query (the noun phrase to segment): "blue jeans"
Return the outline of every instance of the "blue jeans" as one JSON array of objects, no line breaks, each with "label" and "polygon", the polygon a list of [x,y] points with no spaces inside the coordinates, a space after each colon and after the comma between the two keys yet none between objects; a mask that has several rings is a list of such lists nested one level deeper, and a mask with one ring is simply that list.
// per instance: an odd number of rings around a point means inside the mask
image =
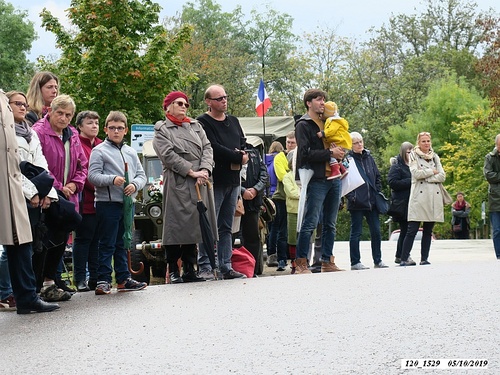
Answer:
[{"label": "blue jeans", "polygon": [[[214,197],[217,220],[219,240],[217,244],[217,255],[219,267],[222,273],[226,273],[232,269],[231,259],[232,253],[232,227],[233,219],[235,214],[237,198],[240,190],[240,186],[218,186],[214,184]],[[204,244],[200,244],[199,249],[198,261],[199,269],[203,271],[207,271],[211,270],[211,266],[209,262]]]},{"label": "blue jeans", "polygon": [[36,293],[36,282],[32,264],[32,251],[31,242],[19,245],[3,245],[7,252],[9,272],[14,296],[18,308],[23,308],[34,302],[39,298]]},{"label": "blue jeans", "polygon": [[83,214],[81,223],[75,232],[75,237],[73,241],[73,256],[74,278],[75,282],[85,281],[87,278],[87,271],[89,275],[89,279],[97,281],[98,257],[98,244],[97,225],[96,214]]},{"label": "blue jeans", "polygon": [[112,259],[114,264],[115,278],[117,283],[121,283],[131,277],[128,267],[127,253],[124,247],[123,234],[124,236],[123,209],[123,204],[115,202],[96,202],[96,214],[98,225],[99,246],[98,247],[99,257],[98,275],[97,280],[112,283]]},{"label": "blue jeans", "polygon": [[321,261],[325,262],[329,262],[332,255],[335,238],[336,228],[336,224],[340,202],[341,194],[341,184],[340,179],[325,180],[314,180],[310,181],[307,187],[307,199],[305,205],[305,210],[303,220],[300,231],[297,238],[297,258],[307,258],[311,242],[311,237],[318,224],[321,211],[323,215],[321,239]]},{"label": "blue jeans", "polygon": [[8,264],[7,253],[6,248],[5,250],[1,244],[0,247],[0,299],[3,300],[9,297],[13,293],[11,284]]},{"label": "blue jeans", "polygon": [[500,212],[490,212],[489,217],[490,215],[490,219],[492,230],[492,236],[495,253],[497,258],[500,258]]},{"label": "blue jeans", "polygon": [[371,247],[374,264],[377,264],[381,262],[381,239],[379,215],[378,210],[374,209],[374,210],[350,210],[351,222],[351,228],[349,244],[350,250],[351,266],[360,263],[361,258],[360,251],[360,241],[362,233],[362,227],[363,217],[366,218],[370,233],[371,241]]}]

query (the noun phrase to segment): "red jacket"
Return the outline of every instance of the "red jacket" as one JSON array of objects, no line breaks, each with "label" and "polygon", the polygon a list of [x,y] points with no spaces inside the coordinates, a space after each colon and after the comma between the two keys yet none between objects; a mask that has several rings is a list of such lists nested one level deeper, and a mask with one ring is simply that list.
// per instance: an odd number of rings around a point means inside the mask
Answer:
[{"label": "red jacket", "polygon": [[[80,211],[81,214],[95,214],[95,206],[94,202],[95,194],[95,190],[94,185],[89,182],[88,177],[85,181],[84,188],[82,193]],[[91,146],[90,139],[83,137],[80,134],[79,136],[84,153],[88,160],[90,160],[90,155],[93,148],[102,142],[102,140],[98,138],[95,138],[94,145]]]}]

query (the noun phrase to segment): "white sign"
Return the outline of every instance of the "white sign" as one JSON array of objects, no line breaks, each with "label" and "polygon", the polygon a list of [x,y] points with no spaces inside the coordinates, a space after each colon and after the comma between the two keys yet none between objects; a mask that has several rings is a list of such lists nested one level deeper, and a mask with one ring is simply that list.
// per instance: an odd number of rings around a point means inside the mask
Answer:
[{"label": "white sign", "polygon": [[131,127],[131,147],[135,149],[137,153],[142,153],[142,148],[144,143],[149,140],[153,139],[154,133],[154,124],[132,124]]}]

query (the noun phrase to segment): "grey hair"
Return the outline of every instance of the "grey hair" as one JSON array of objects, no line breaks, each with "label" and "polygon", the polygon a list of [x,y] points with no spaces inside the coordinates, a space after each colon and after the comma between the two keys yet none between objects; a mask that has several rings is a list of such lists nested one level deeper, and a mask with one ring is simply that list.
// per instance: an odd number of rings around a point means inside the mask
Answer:
[{"label": "grey hair", "polygon": [[495,144],[497,144],[499,142],[500,138],[500,134],[497,134],[495,140]]},{"label": "grey hair", "polygon": [[351,132],[350,134],[351,138],[353,141],[357,140],[361,140],[362,142],[363,138],[362,135],[358,132]]}]

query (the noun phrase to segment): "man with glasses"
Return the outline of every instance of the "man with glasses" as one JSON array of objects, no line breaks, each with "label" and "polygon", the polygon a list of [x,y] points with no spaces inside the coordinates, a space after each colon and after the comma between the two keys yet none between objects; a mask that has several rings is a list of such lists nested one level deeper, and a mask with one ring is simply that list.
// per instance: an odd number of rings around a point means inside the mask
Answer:
[{"label": "man with glasses", "polygon": [[[208,111],[197,118],[203,126],[213,149],[215,166],[213,171],[214,193],[219,239],[217,251],[219,267],[224,279],[246,278],[244,275],[232,269],[231,257],[232,253],[232,225],[235,212],[237,199],[240,189],[240,171],[243,165],[248,163],[249,157],[244,150],[246,142],[239,120],[234,116],[226,114],[228,97],[223,87],[219,85],[212,85],[205,91],[205,101],[208,107]],[[208,279],[214,278],[204,245],[201,244],[198,259],[198,263],[201,277]]]},{"label": "man with glasses", "polygon": [[330,174],[329,162],[331,157],[342,160],[344,156],[344,149],[333,144],[328,145],[324,143],[322,139],[318,138],[317,133],[324,130],[324,124],[322,116],[325,108],[326,92],[316,89],[309,89],[304,95],[304,105],[308,112],[297,121],[295,132],[297,146],[296,150],[297,156],[297,169],[302,168],[311,169],[313,173],[312,177],[307,186],[307,199],[305,203],[305,213],[297,239],[297,245],[296,274],[307,274],[312,272],[308,269],[307,258],[309,251],[312,234],[318,223],[322,212],[321,255],[321,272],[327,272],[342,271],[334,263],[333,249],[335,237],[336,223],[341,195],[341,184],[340,179],[326,179]]}]

